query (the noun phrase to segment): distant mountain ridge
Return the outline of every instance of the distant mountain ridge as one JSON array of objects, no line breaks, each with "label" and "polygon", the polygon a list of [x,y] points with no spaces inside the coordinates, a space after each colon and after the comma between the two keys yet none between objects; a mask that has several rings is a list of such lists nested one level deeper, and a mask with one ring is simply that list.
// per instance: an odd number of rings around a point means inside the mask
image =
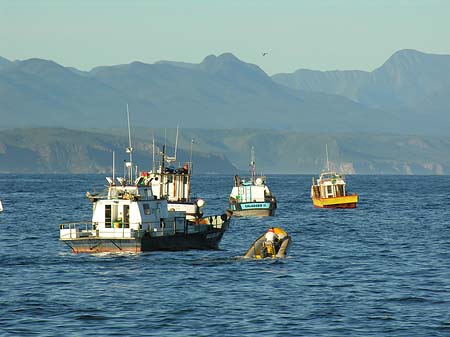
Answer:
[{"label": "distant mountain ridge", "polygon": [[[251,146],[255,148],[257,172],[267,174],[311,174],[316,175],[326,167],[325,143],[328,147],[331,167],[341,172],[351,174],[450,174],[450,137],[409,136],[378,134],[338,134],[334,135],[257,129],[183,129],[180,135],[177,160],[182,163],[189,160],[191,142],[194,138],[193,151],[194,173],[228,174],[232,185],[231,177],[235,174],[248,175]],[[55,128],[35,128],[31,129],[14,129],[0,131],[0,173],[111,173],[112,150],[116,152],[117,172],[121,171],[122,161],[128,158],[124,150],[127,146],[128,139],[126,130],[75,130]],[[134,160],[141,170],[151,169],[153,135],[157,149],[167,142],[168,146],[167,152],[172,155],[175,130],[139,128],[134,128],[133,133]]]},{"label": "distant mountain ridge", "polygon": [[[30,129],[12,129],[0,131],[0,173],[109,173],[112,169],[112,150],[116,153],[116,169],[121,171],[123,160],[128,159],[124,149],[128,146],[128,137],[125,130],[108,132],[104,129],[102,132],[90,130],[76,130],[56,128],[34,128]],[[195,160],[194,168],[197,173],[219,173],[234,172],[239,170],[221,153],[194,151],[192,156]],[[152,141],[143,140],[137,137],[133,137],[133,157],[140,170],[150,170],[152,157]],[[188,161],[191,156],[189,149],[180,148],[177,153],[177,160],[182,163]],[[155,142],[155,152],[161,151],[164,138],[157,138]],[[168,143],[167,153],[173,153],[173,144]]]},{"label": "distant mountain ridge", "polygon": [[404,115],[411,132],[421,132],[426,126],[430,132],[433,128],[438,132],[444,133],[450,122],[450,55],[427,54],[414,50],[400,50],[392,55],[382,66],[371,72],[357,71],[315,71],[304,69],[298,70],[291,74],[277,74],[271,77],[278,83],[299,90],[339,95],[350,99],[367,107],[389,111],[396,115]]},{"label": "distant mountain ridge", "polygon": [[244,62],[232,54],[209,55],[199,64],[163,61],[152,64],[137,62],[122,65],[97,67],[88,72],[69,67],[64,67],[52,61],[33,58],[22,61],[0,58],[0,128],[31,127],[99,128],[121,128],[126,124],[125,111],[128,103],[134,120],[142,127],[172,127],[177,124],[185,128],[262,128],[303,132],[331,133],[350,132],[450,135],[450,56],[429,54],[413,50],[401,50],[392,55],[382,66],[371,72],[357,71],[327,71],[299,70],[292,74],[278,74],[270,77],[256,65]]},{"label": "distant mountain ridge", "polygon": [[0,68],[7,65],[11,63],[12,62],[7,59],[0,56]]}]

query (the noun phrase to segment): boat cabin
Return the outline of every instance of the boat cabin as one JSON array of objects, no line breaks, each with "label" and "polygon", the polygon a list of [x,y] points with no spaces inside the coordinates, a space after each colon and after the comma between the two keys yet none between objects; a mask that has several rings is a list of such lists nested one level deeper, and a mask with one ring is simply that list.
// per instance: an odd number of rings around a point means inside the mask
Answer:
[{"label": "boat cabin", "polygon": [[341,197],[346,196],[346,184],[343,176],[333,172],[323,172],[317,180],[317,184],[314,184],[314,177],[313,180],[313,196],[320,198],[330,198]]},{"label": "boat cabin", "polygon": [[265,177],[259,177],[255,180],[255,184],[250,181],[240,180],[238,176],[235,176],[235,185],[232,189],[230,197],[235,199],[239,202],[245,203],[246,202],[263,202],[267,199],[265,198],[270,196],[270,192],[269,188],[265,184]]},{"label": "boat cabin", "polygon": [[155,194],[160,198],[166,197],[169,201],[190,202],[190,179],[191,173],[189,162],[182,165],[173,166],[165,167],[162,163],[155,166],[159,168],[148,172],[142,172],[140,176],[146,179],[151,179],[151,185]]},{"label": "boat cabin", "polygon": [[178,232],[184,232],[191,226],[187,226],[185,212],[178,212],[168,209],[167,200],[163,199],[159,199],[153,194],[151,186],[139,186],[139,179],[137,185],[123,186],[117,186],[110,184],[107,195],[103,196],[87,193],[87,197],[93,202],[93,209],[92,222],[89,224],[82,224],[85,228],[81,228],[75,224],[70,224],[61,228],[61,237],[74,237],[93,236],[105,238],[132,238],[139,237],[143,235],[154,236],[172,235]]}]

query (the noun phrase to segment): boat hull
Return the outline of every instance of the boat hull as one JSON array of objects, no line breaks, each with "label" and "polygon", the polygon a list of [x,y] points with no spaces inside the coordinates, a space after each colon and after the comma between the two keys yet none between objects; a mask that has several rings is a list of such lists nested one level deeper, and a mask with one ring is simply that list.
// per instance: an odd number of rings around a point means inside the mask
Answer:
[{"label": "boat hull", "polygon": [[354,195],[350,195],[341,197],[321,198],[312,197],[312,201],[315,208],[356,208],[356,205],[358,201],[358,196],[359,195],[355,194]]},{"label": "boat hull", "polygon": [[230,209],[233,213],[233,216],[239,217],[252,216],[274,216],[276,209],[276,202],[257,202],[239,203],[235,203],[230,203]]},{"label": "boat hull", "polygon": [[180,234],[168,236],[154,237],[145,237],[133,239],[111,238],[82,238],[66,240],[61,240],[71,248],[73,253],[108,253],[127,252],[134,253],[150,251],[178,251],[195,249],[204,250],[213,250],[219,248],[219,244],[225,231],[213,231],[212,232],[185,234]]}]

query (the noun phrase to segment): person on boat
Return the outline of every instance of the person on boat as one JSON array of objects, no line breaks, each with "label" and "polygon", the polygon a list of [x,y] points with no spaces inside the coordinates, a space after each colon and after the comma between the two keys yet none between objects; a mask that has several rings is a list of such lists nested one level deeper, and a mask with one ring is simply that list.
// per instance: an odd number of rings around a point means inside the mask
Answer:
[{"label": "person on boat", "polygon": [[273,227],[270,227],[266,233],[265,235],[265,239],[267,243],[276,243],[276,242],[278,239],[278,237]]},{"label": "person on boat", "polygon": [[270,227],[266,233],[265,236],[265,241],[263,242],[263,246],[261,252],[261,257],[264,258],[268,256],[271,256],[275,254],[276,248],[278,241],[278,237],[273,227]]}]

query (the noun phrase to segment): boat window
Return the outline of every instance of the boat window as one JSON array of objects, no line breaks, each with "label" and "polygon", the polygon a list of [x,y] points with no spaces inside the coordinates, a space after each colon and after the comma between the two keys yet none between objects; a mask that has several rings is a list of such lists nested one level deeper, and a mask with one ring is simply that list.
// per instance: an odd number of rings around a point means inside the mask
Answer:
[{"label": "boat window", "polygon": [[327,186],[327,192],[328,194],[332,194],[333,193],[332,190],[332,186]]},{"label": "boat window", "polygon": [[124,205],[123,208],[123,220],[124,228],[128,228],[130,227],[129,218],[129,205]]},{"label": "boat window", "polygon": [[144,214],[146,215],[150,215],[151,213],[151,209],[149,204],[143,204]]},{"label": "boat window", "polygon": [[105,205],[105,228],[111,228],[111,205]]}]

